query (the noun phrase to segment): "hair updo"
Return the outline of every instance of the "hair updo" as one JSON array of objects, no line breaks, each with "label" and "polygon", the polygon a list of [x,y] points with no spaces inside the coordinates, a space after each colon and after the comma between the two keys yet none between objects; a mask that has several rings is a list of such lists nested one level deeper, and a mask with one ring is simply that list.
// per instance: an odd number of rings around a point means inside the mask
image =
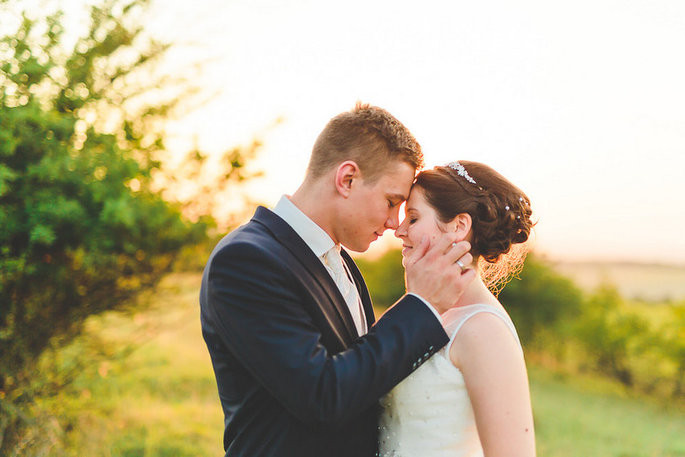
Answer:
[{"label": "hair updo", "polygon": [[[428,204],[436,210],[439,220],[444,223],[451,221],[459,214],[468,213],[472,220],[472,228],[471,253],[476,260],[480,255],[487,263],[495,264],[517,244],[526,243],[534,224],[531,220],[532,211],[529,198],[508,180],[490,167],[479,162],[459,161],[466,175],[449,166],[439,166],[429,170],[422,171],[416,178],[415,185],[421,188]],[[484,278],[491,276],[489,283],[496,288],[503,287],[502,281],[506,282],[506,277],[516,273],[522,266],[526,250],[522,250],[501,270],[484,274]]]}]

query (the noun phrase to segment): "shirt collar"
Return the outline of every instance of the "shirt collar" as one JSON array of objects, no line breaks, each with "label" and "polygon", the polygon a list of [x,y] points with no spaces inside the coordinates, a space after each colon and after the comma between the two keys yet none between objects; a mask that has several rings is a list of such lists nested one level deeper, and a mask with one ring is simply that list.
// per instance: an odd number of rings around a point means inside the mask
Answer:
[{"label": "shirt collar", "polygon": [[283,195],[279,201],[273,209],[273,212],[291,226],[291,227],[305,242],[317,257],[321,257],[332,248],[337,246],[326,232],[299,209],[296,205],[292,203],[287,195]]}]

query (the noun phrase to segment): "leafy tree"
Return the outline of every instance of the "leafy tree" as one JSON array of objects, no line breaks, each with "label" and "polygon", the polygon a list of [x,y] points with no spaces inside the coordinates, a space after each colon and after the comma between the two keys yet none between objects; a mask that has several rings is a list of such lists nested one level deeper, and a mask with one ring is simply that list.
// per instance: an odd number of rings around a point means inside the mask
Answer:
[{"label": "leafy tree", "polygon": [[[167,76],[153,77],[154,64],[164,55],[169,46],[147,38],[136,21],[148,0],[107,0],[91,9],[89,30],[68,50],[64,44],[61,12],[33,18],[24,13],[17,29],[0,40],[0,455],[28,455],[32,443],[25,431],[31,417],[21,407],[30,403],[32,393],[29,386],[36,360],[46,348],[71,340],[89,315],[118,307],[144,288],[154,284],[169,267],[180,248],[204,239],[210,219],[204,218],[191,222],[183,216],[180,205],[164,201],[159,184],[160,153],[164,151],[164,121],[191,87]],[[238,148],[230,151],[229,171],[219,177],[236,180],[244,179],[245,156]],[[0,1],[0,17],[15,17],[16,3]]]}]

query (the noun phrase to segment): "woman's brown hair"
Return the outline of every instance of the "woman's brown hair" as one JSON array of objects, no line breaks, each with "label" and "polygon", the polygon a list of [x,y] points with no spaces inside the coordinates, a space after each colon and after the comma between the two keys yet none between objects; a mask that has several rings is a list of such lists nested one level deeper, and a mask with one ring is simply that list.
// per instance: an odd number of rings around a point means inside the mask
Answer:
[{"label": "woman's brown hair", "polygon": [[[474,258],[481,257],[490,264],[495,264],[517,244],[526,242],[534,225],[531,219],[532,213],[529,197],[499,173],[485,164],[469,161],[458,161],[445,166],[439,166],[429,170],[425,170],[418,174],[415,183],[423,192],[428,204],[436,210],[439,220],[444,223],[451,221],[459,214],[468,213],[472,220],[472,254]],[[504,285],[501,282],[521,268],[525,254],[517,253],[517,260],[508,263],[504,272],[500,268],[488,282],[497,289]],[[492,271],[486,272],[485,276],[493,276]]]}]

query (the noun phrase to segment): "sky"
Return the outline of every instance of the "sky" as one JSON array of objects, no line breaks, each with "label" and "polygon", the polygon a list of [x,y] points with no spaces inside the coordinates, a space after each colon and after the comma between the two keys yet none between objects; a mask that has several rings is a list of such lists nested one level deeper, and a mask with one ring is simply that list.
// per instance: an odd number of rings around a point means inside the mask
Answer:
[{"label": "sky", "polygon": [[[685,3],[681,0],[578,0],[573,2],[521,1],[418,1],[208,0],[155,0],[145,19],[147,32],[178,44],[168,59],[173,68],[188,68],[198,59],[206,59],[201,74],[203,88],[214,95],[210,102],[174,123],[169,145],[181,151],[195,140],[203,150],[217,153],[258,136],[265,143],[255,166],[265,171],[264,177],[249,186],[254,198],[272,206],[283,193],[294,193],[302,179],[314,140],[330,117],[352,108],[357,100],[384,107],[404,123],[421,142],[428,167],[459,159],[483,161],[502,173],[529,195],[537,221],[533,249],[557,260],[627,260],[685,265],[685,57]],[[83,0],[63,0],[64,5],[80,5]]]}]

